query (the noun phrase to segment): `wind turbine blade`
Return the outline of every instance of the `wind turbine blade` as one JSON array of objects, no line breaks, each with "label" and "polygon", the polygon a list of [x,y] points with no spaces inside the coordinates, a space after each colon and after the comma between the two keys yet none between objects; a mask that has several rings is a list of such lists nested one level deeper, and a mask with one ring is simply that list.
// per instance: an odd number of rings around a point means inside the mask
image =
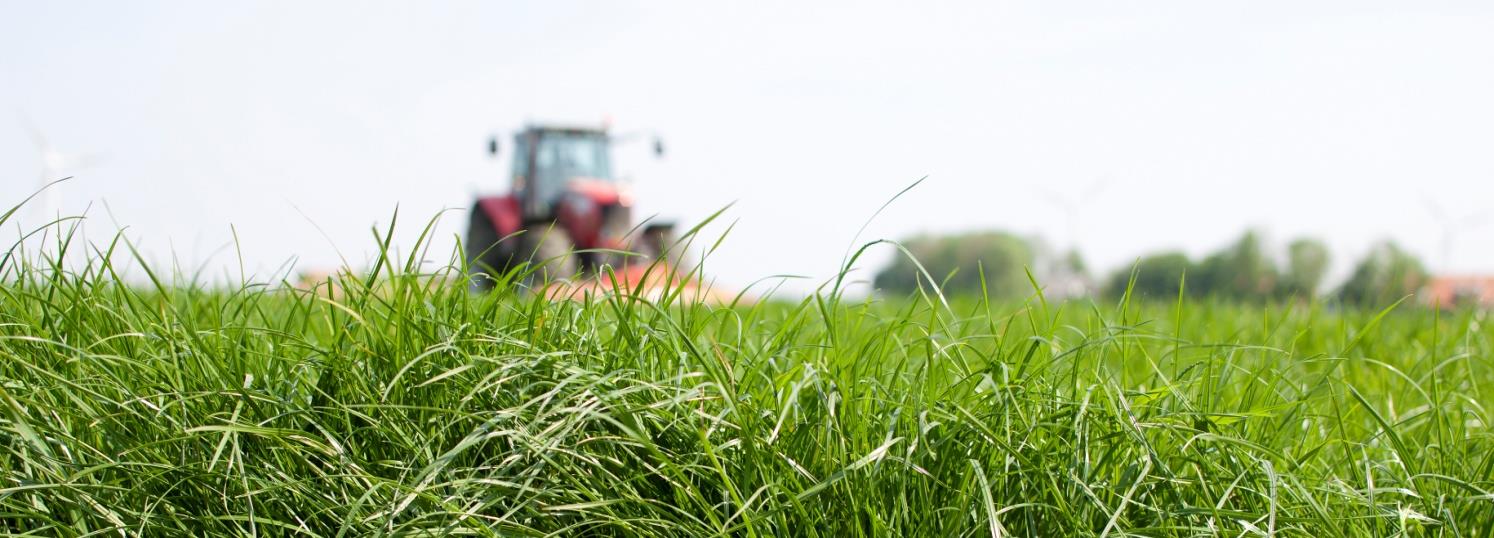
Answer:
[{"label": "wind turbine blade", "polygon": [[50,145],[40,128],[26,114],[19,114],[19,121],[24,129],[26,129],[34,144],[44,153],[50,151]]},{"label": "wind turbine blade", "polygon": [[1086,203],[1091,201],[1097,197],[1105,188],[1107,183],[1106,179],[1102,177],[1097,179],[1085,190],[1080,199],[1080,203]]},{"label": "wind turbine blade", "polygon": [[88,153],[68,156],[68,167],[73,170],[78,170],[95,167],[105,162],[108,158],[104,154],[94,153]]},{"label": "wind turbine blade", "polygon": [[1422,195],[1422,200],[1424,207],[1434,219],[1441,225],[1447,225],[1449,220],[1447,214],[1440,204],[1430,196]]},{"label": "wind turbine blade", "polygon": [[1067,209],[1072,205],[1071,200],[1061,194],[1057,191],[1043,185],[1033,184],[1032,188],[1037,191],[1039,195],[1045,202],[1063,209]]},{"label": "wind turbine blade", "polygon": [[1469,227],[1467,228],[1477,227],[1487,223],[1489,215],[1488,209],[1458,218],[1456,222],[1459,227]]}]

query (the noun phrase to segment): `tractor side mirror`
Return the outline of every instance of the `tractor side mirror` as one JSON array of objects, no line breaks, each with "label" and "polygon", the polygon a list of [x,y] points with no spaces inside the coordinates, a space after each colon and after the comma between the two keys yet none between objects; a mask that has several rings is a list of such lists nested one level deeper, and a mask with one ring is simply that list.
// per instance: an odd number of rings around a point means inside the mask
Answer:
[{"label": "tractor side mirror", "polygon": [[665,153],[665,148],[662,139],[663,138],[655,137],[653,145],[654,152],[657,157],[663,157]]},{"label": "tractor side mirror", "polygon": [[491,137],[488,142],[487,148],[490,156],[496,157],[499,153],[499,142],[497,137]]}]

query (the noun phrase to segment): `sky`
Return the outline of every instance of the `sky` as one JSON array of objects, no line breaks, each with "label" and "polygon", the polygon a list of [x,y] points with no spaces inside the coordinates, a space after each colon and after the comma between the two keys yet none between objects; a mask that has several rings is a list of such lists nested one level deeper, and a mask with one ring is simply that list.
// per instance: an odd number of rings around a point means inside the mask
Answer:
[{"label": "sky", "polygon": [[[615,130],[658,132],[669,152],[656,160],[643,143],[617,148],[617,169],[634,184],[639,212],[690,225],[730,205],[709,237],[726,236],[705,267],[722,285],[739,287],[773,275],[802,275],[785,288],[808,291],[836,273],[848,249],[875,239],[993,228],[1042,237],[1057,247],[1077,246],[1098,273],[1126,267],[1147,252],[1175,249],[1202,256],[1254,227],[1277,246],[1304,234],[1328,241],[1340,276],[1379,239],[1395,239],[1440,272],[1494,273],[1494,192],[1494,3],[1468,2],[768,2],[724,4],[700,2],[0,2],[0,201],[11,206],[39,187],[44,159],[26,125],[35,125],[55,151],[94,157],[91,166],[67,168],[50,204],[64,215],[86,213],[90,240],[107,240],[119,226],[148,260],[232,277],[365,264],[376,247],[370,228],[388,225],[398,207],[398,241],[407,248],[429,219],[440,216],[427,257],[447,262],[473,194],[505,190],[509,162],[484,153],[488,136],[510,137],[528,121],[612,122]],[[875,246],[856,273],[865,279],[895,251]],[[924,181],[869,220],[886,201],[923,177]]]}]

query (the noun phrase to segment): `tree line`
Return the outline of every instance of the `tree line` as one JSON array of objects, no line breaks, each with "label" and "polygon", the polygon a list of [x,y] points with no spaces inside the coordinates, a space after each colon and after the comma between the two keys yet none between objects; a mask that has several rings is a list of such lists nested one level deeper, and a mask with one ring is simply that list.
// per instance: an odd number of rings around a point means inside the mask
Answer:
[{"label": "tree line", "polygon": [[[1323,241],[1302,237],[1289,242],[1282,256],[1272,255],[1258,232],[1248,231],[1232,243],[1198,260],[1178,251],[1157,252],[1140,257],[1134,265],[1117,269],[1087,289],[1111,299],[1130,291],[1132,296],[1146,298],[1205,297],[1247,302],[1303,300],[1321,297],[1354,304],[1388,304],[1420,290],[1429,276],[1422,261],[1390,240],[1378,243],[1354,265],[1347,279],[1334,288],[1325,287],[1332,256]],[[878,289],[891,293],[908,293],[927,283],[922,274],[934,279],[947,295],[983,294],[995,298],[1022,298],[1033,293],[1028,271],[1043,285],[1049,280],[1080,278],[1092,283],[1078,252],[1050,254],[1040,240],[1028,239],[1004,232],[988,231],[946,235],[919,235],[899,242],[905,251],[877,273],[873,282]]]}]

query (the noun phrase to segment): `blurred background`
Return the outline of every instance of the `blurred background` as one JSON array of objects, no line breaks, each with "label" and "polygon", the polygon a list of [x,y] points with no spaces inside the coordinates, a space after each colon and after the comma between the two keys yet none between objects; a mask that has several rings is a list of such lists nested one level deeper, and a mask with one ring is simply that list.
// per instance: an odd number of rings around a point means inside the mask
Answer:
[{"label": "blurred background", "polygon": [[[256,2],[254,3],[0,1],[0,200],[17,203],[50,179],[74,175],[20,222],[39,222],[41,213],[88,214],[90,240],[106,239],[119,225],[149,259],[236,276],[240,251],[247,271],[258,274],[364,264],[376,247],[369,229],[399,211],[405,241],[445,209],[429,258],[447,262],[474,195],[506,190],[512,151],[489,158],[484,144],[493,135],[506,142],[531,120],[577,122],[659,133],[669,150],[657,160],[646,144],[617,146],[614,170],[633,184],[639,216],[657,214],[689,225],[734,202],[715,232],[738,222],[706,268],[722,284],[739,287],[773,274],[805,275],[785,289],[806,292],[834,274],[852,242],[998,231],[1040,244],[1033,262],[1052,266],[1078,252],[1091,289],[1152,253],[1177,252],[1200,263],[1248,238],[1284,265],[1292,239],[1318,237],[1328,252],[1327,282],[1351,281],[1359,259],[1386,250],[1386,239],[1437,275],[1494,273],[1494,228],[1483,219],[1494,202],[1494,5],[1481,2],[949,2],[756,2],[731,6],[693,2]],[[857,276],[866,282],[895,258],[893,248],[877,248]],[[856,234],[882,203],[924,176],[923,181]]]}]

